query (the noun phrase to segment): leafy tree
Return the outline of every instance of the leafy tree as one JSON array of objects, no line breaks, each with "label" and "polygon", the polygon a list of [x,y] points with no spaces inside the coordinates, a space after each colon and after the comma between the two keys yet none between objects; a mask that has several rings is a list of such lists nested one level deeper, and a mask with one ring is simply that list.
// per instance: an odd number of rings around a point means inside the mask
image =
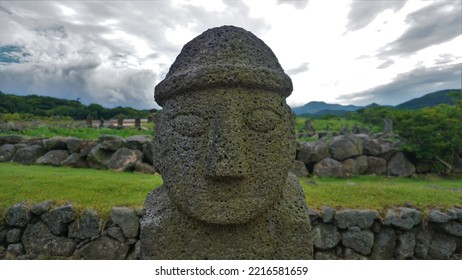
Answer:
[{"label": "leafy tree", "polygon": [[462,152],[462,102],[458,101],[454,106],[444,104],[429,108],[425,108],[414,111],[396,111],[394,114],[394,125],[398,134],[406,140],[405,149],[415,154],[417,158],[421,159],[434,160],[445,166],[446,172],[450,173],[453,167],[451,163],[453,159],[458,153]]}]

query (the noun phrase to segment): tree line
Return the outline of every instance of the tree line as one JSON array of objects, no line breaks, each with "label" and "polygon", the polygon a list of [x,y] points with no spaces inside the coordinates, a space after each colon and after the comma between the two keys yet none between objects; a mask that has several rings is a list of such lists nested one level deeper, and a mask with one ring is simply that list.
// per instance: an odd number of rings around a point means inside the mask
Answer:
[{"label": "tree line", "polygon": [[348,117],[364,123],[378,126],[383,125],[385,119],[391,119],[393,122],[393,131],[405,140],[404,149],[414,155],[418,160],[422,160],[430,162],[434,171],[446,173],[450,173],[454,167],[455,163],[461,162],[462,158],[462,94],[459,90],[452,93],[455,99],[454,105],[442,104],[432,107],[427,107],[416,110],[405,110],[389,107],[376,107],[364,108],[348,115]]},{"label": "tree line", "polygon": [[0,91],[0,114],[17,114],[23,117],[67,117],[76,120],[81,120],[86,119],[89,115],[94,119],[109,119],[114,118],[118,115],[124,115],[125,118],[137,118],[135,117],[147,118],[149,114],[149,110],[137,110],[130,107],[126,107],[106,108],[98,104],[85,105],[76,100],[68,100],[45,96],[32,95],[24,96],[20,96],[11,94],[7,94]]}]

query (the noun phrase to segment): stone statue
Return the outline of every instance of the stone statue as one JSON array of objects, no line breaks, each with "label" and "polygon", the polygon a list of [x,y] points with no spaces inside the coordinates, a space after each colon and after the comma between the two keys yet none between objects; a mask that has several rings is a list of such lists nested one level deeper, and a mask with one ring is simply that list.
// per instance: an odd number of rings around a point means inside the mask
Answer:
[{"label": "stone statue", "polygon": [[312,245],[310,233],[310,224],[304,194],[295,176],[288,171],[294,161],[296,145],[293,115],[285,100],[293,90],[291,80],[284,72],[270,48],[253,34],[243,29],[231,26],[224,26],[208,30],[185,45],[168,72],[167,77],[155,87],[155,101],[164,108],[156,128],[154,150],[156,166],[162,174],[164,185],[152,191],[146,199],[141,226],[141,255],[143,259],[312,259]]}]

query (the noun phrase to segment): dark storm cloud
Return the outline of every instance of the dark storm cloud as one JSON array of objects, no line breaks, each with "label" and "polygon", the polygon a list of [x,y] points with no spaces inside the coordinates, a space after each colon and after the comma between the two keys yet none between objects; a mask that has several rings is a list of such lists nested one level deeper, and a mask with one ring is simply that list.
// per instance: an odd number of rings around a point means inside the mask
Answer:
[{"label": "dark storm cloud", "polygon": [[285,71],[287,75],[291,76],[299,74],[305,72],[309,70],[309,63],[303,63],[298,66],[294,68],[290,69],[289,69]]},{"label": "dark storm cloud", "polygon": [[348,14],[348,22],[346,26],[347,31],[353,31],[361,29],[365,27],[371,23],[375,18],[379,14],[386,10],[390,9],[396,12],[398,11],[406,4],[407,0],[397,1],[380,1],[368,0],[358,1],[353,0],[351,4],[349,13]]},{"label": "dark storm cloud", "polygon": [[[244,1],[224,1],[226,8],[221,11],[211,11],[184,1],[179,6],[170,1],[104,1],[8,2],[2,1],[0,5],[0,47],[2,47],[1,80],[1,91],[19,94],[39,94],[71,99],[79,97],[82,101],[99,103],[105,106],[133,106],[139,108],[151,108],[156,106],[152,96],[154,86],[166,72],[184,44],[192,38],[186,38],[180,44],[169,41],[169,32],[178,28],[184,28],[198,35],[209,28],[227,24],[242,26],[258,35],[269,29],[269,25],[262,19],[249,17],[250,10]],[[18,57],[18,49],[29,56]],[[141,45],[144,49],[142,54],[136,49]],[[146,48],[151,49],[150,53],[146,53]]]},{"label": "dark storm cloud", "polygon": [[288,4],[292,5],[297,9],[304,9],[307,5],[309,1],[310,0],[278,0],[277,3],[280,4]]},{"label": "dark storm cloud", "polygon": [[387,45],[379,51],[381,56],[398,55],[403,56],[411,54],[428,47],[449,41],[454,38],[462,35],[462,1],[439,1],[410,14],[406,17],[406,21],[409,25],[408,29],[395,41]]},{"label": "dark storm cloud", "polygon": [[375,102],[382,105],[396,105],[414,98],[419,97],[431,92],[444,89],[457,88],[461,88],[462,64],[455,64],[443,67],[419,68],[407,73],[399,74],[391,83],[383,85],[361,92],[343,95],[338,98],[338,101],[345,101],[360,105],[366,105]]}]

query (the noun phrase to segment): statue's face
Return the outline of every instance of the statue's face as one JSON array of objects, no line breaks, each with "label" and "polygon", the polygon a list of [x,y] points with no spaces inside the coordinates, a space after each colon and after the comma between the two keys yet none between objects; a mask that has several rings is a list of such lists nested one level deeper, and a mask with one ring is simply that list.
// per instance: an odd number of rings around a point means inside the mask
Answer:
[{"label": "statue's face", "polygon": [[208,223],[223,224],[245,223],[269,209],[280,195],[295,154],[295,143],[292,113],[282,96],[261,90],[235,89],[210,89],[178,95],[166,101],[164,105],[161,120],[156,129],[157,165],[161,173],[170,198],[180,211],[187,215]]}]

